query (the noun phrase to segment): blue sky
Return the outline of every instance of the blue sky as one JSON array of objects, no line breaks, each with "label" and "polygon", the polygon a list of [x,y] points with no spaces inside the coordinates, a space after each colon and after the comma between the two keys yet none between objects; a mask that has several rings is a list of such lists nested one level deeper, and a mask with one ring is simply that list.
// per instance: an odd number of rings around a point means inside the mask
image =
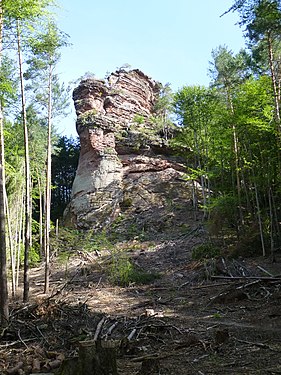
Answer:
[{"label": "blue sky", "polygon": [[[76,81],[87,72],[93,72],[97,78],[103,78],[107,72],[112,72],[126,63],[130,64],[132,68],[138,68],[151,77],[165,84],[169,82],[174,91],[185,85],[208,85],[210,80],[208,73],[209,62],[211,58],[211,51],[220,45],[226,45],[234,52],[238,52],[245,44],[241,29],[236,24],[238,20],[237,15],[232,13],[219,17],[233,4],[234,0],[144,0],[140,1],[126,0],[108,0],[104,1],[86,0],[58,0],[61,7],[57,12],[59,28],[69,34],[71,46],[62,50],[62,57],[57,70],[62,80],[67,84],[71,81]],[[62,134],[76,136],[74,109],[71,114],[60,123],[57,130]]]}]

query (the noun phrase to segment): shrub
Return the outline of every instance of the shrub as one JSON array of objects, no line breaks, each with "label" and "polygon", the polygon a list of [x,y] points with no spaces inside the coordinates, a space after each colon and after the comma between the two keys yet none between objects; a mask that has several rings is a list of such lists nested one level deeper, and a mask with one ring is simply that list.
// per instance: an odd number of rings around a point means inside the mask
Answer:
[{"label": "shrub", "polygon": [[136,114],[133,119],[133,122],[137,124],[142,124],[146,121],[145,120],[144,116]]},{"label": "shrub", "polygon": [[129,258],[125,253],[115,253],[112,257],[112,261],[109,268],[109,277],[113,283],[119,285],[123,286],[127,286],[132,283],[141,284],[148,284],[159,278],[161,276],[157,273],[153,273],[138,269],[134,265]]},{"label": "shrub", "polygon": [[238,209],[237,211],[238,204],[237,197],[232,195],[222,195],[212,199],[211,204],[207,207],[210,214],[210,218],[208,223],[209,225],[209,230],[211,234],[217,235],[221,232],[223,228],[236,228],[238,220]]},{"label": "shrub", "polygon": [[209,243],[200,244],[192,250],[192,259],[195,260],[200,260],[204,259],[213,258],[220,255],[220,249],[209,242]]}]

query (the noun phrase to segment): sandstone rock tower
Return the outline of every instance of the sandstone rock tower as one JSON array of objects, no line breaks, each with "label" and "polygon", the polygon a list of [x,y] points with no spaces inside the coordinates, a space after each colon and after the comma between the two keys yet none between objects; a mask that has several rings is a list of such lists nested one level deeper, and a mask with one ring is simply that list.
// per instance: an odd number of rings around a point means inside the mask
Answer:
[{"label": "sandstone rock tower", "polygon": [[182,197],[186,198],[185,184],[179,180],[185,168],[171,156],[166,137],[161,134],[161,130],[153,123],[154,107],[159,95],[159,85],[139,70],[120,70],[111,74],[107,80],[88,79],[81,81],[79,85],[74,91],[73,96],[77,117],[77,131],[80,137],[81,147],[79,163],[72,191],[72,199],[65,213],[65,221],[69,225],[85,229],[98,229],[108,226],[117,218],[121,211],[127,211],[138,214],[164,207],[168,200],[178,199]]}]

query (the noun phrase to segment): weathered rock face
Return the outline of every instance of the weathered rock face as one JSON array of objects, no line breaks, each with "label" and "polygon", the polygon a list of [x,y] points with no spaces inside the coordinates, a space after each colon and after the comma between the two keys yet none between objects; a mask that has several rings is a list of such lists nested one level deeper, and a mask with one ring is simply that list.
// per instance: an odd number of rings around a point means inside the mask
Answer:
[{"label": "weathered rock face", "polygon": [[73,97],[77,115],[77,130],[80,137],[81,149],[79,163],[72,191],[72,199],[65,213],[65,222],[79,228],[90,229],[98,229],[109,225],[123,212],[139,215],[144,212],[162,209],[167,206],[167,202],[176,201],[186,202],[190,192],[185,188],[187,183],[180,179],[185,168],[172,156],[166,137],[161,136],[159,126],[154,125],[152,117],[155,104],[159,94],[159,85],[151,79],[138,70],[127,71],[121,70],[110,75],[107,81],[91,79],[85,80],[74,90]]}]

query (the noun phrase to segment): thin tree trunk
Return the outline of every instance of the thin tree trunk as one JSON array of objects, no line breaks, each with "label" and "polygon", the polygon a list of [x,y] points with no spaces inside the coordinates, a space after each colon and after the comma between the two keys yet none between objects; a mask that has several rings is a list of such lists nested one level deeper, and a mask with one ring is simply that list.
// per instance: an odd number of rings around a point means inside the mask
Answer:
[{"label": "thin tree trunk", "polygon": [[40,251],[40,255],[43,259],[44,256],[43,239],[43,200],[41,183],[39,175],[38,176],[38,180],[39,198],[39,239]]},{"label": "thin tree trunk", "polygon": [[274,226],[274,218],[272,206],[272,198],[271,200],[272,195],[272,191],[271,186],[268,191],[268,197],[269,207],[270,225],[270,234],[271,252],[272,260],[274,260],[274,230],[273,232]]},{"label": "thin tree trunk", "polygon": [[1,105],[0,108],[0,320],[1,326],[6,326],[8,322],[9,318],[8,299],[8,294],[6,260],[6,241],[5,218],[5,214],[4,191],[5,184],[4,163],[4,149],[3,126],[3,119]]},{"label": "thin tree trunk", "polygon": [[19,20],[17,23],[17,32],[18,54],[19,66],[20,78],[21,90],[22,112],[22,117],[24,133],[25,155],[25,240],[24,263],[24,286],[23,301],[26,302],[29,300],[29,254],[31,239],[30,233],[31,229],[31,215],[30,182],[30,172],[29,149],[29,144],[27,124],[26,113],[26,105],[24,84],[22,64],[21,44],[20,31]]},{"label": "thin tree trunk", "polygon": [[60,220],[56,219],[56,237],[58,240],[59,230],[59,221]]},{"label": "thin tree trunk", "polygon": [[275,221],[275,225],[278,238],[278,244],[280,244],[281,242],[281,237],[280,222],[278,218],[278,216],[276,204],[273,192],[271,190],[272,206],[274,214]]},{"label": "thin tree trunk", "polygon": [[255,198],[256,198],[257,214],[259,227],[261,243],[262,249],[262,253],[264,257],[266,255],[265,248],[263,232],[262,221],[260,209],[260,207],[258,193],[256,182],[254,182]]},{"label": "thin tree trunk", "polygon": [[47,160],[46,183],[46,187],[45,210],[45,244],[44,248],[45,252],[45,287],[44,292],[47,293],[49,292],[49,278],[50,268],[49,264],[50,250],[50,221],[51,199],[51,142],[52,120],[52,70],[53,68],[51,64],[49,67],[49,85],[48,89],[49,93],[48,102],[48,129],[47,152]]},{"label": "thin tree trunk", "polygon": [[196,168],[200,170],[200,179],[203,202],[203,220],[206,219],[206,197],[205,180],[204,176],[202,174],[201,156],[201,151],[199,147],[198,142],[197,132],[195,129],[194,134],[194,142],[197,155],[195,163]]},{"label": "thin tree trunk", "polygon": [[281,91],[280,93],[281,87],[280,71],[281,61],[281,56],[279,55],[276,63],[275,76],[276,77],[277,93],[278,103],[280,103],[281,97]]},{"label": "thin tree trunk", "polygon": [[23,236],[22,235],[24,223],[23,224],[24,216],[24,188],[22,191],[21,197],[19,219],[19,226],[17,240],[18,238],[17,255],[17,263],[16,282],[16,288],[18,288],[19,282],[20,261],[21,245],[22,241],[21,241]]},{"label": "thin tree trunk", "polygon": [[193,178],[192,181],[192,203],[194,208],[193,213],[195,222],[197,219],[198,202],[196,190],[195,184],[195,180]]},{"label": "thin tree trunk", "polygon": [[[9,318],[8,297],[7,275],[6,264],[6,242],[5,219],[4,192],[5,183],[4,162],[4,146],[3,123],[3,116],[2,103],[0,103],[0,322],[1,326],[7,326]],[[0,0],[0,67],[2,60],[2,46],[3,24],[3,15],[2,0]]]},{"label": "thin tree trunk", "polygon": [[16,286],[15,283],[15,264],[14,247],[14,243],[12,233],[11,223],[10,214],[9,208],[8,199],[5,187],[4,188],[4,194],[5,208],[6,220],[8,228],[8,234],[10,253],[11,270],[12,278],[12,297],[15,297]]},{"label": "thin tree trunk", "polygon": [[273,91],[274,98],[275,116],[276,121],[277,125],[277,129],[279,133],[279,137],[281,137],[281,133],[280,112],[280,108],[278,90],[274,68],[274,60],[272,42],[271,37],[269,32],[267,36],[268,54],[269,64],[270,68],[271,76]]},{"label": "thin tree trunk", "polygon": [[[236,126],[234,122],[232,122],[233,143],[234,149],[235,164],[236,184],[238,200],[239,212],[240,224],[243,224],[244,220],[243,216],[241,200],[241,185],[240,181],[239,164],[239,155],[238,142]],[[231,114],[234,115],[234,110],[231,96],[229,92],[228,93],[228,98]],[[238,236],[239,234],[239,227],[241,226],[238,226]]]}]

